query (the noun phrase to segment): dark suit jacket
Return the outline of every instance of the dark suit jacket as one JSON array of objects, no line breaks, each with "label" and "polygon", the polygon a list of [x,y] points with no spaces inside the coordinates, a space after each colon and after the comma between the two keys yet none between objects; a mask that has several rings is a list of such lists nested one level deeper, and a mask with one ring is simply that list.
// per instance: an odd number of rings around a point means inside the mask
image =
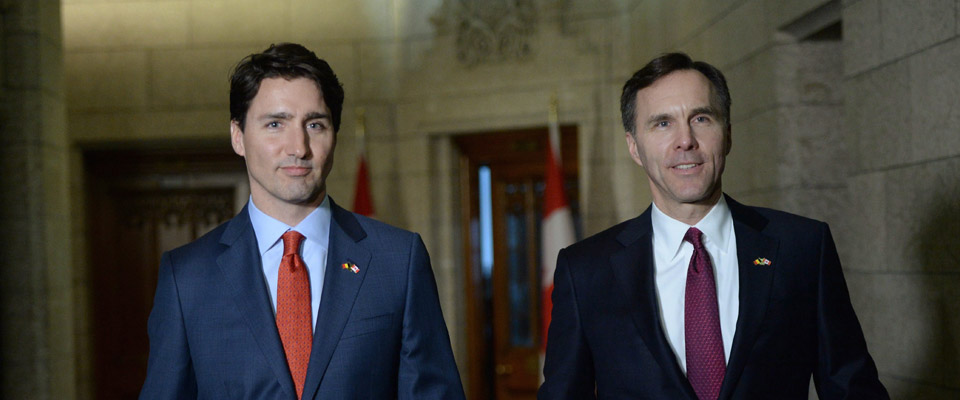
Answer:
[{"label": "dark suit jacket", "polygon": [[[875,365],[868,353],[862,331],[851,305],[834,242],[825,223],[769,209],[745,206],[726,198],[734,221],[739,266],[740,308],[732,348],[719,399],[807,399],[811,373],[821,399],[888,399],[887,393],[879,381]],[[559,256],[555,277],[552,318],[549,329],[544,372],[546,379],[539,392],[539,399],[697,399],[666,339],[661,322],[655,285],[650,212],[648,208],[643,214],[562,250]],[[771,265],[754,265],[754,260],[761,257],[771,260]]]},{"label": "dark suit jacket", "polygon": [[[460,399],[464,396],[438,299],[437,290],[426,249],[418,235],[346,211],[331,201],[332,213],[325,278],[304,390],[304,399]],[[150,352],[147,378],[140,394],[141,399],[297,399],[276,325],[253,228],[246,208],[236,217],[195,241],[163,255],[153,309],[149,319]],[[346,262],[357,264],[359,273],[340,267]]]}]

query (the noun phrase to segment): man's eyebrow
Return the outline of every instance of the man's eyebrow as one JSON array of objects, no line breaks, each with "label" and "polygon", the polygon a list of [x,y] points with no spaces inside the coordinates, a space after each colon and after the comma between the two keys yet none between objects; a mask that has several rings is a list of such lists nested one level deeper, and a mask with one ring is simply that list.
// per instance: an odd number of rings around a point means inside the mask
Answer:
[{"label": "man's eyebrow", "polygon": [[326,113],[318,112],[311,112],[306,115],[306,119],[308,120],[319,119],[331,119],[330,115]]},{"label": "man's eyebrow", "polygon": [[696,108],[691,111],[691,116],[703,114],[709,115],[715,117],[719,115],[716,108],[709,106],[700,107]]},{"label": "man's eyebrow", "polygon": [[284,112],[278,112],[274,113],[270,113],[259,116],[258,120],[271,120],[275,119],[288,120],[292,118],[292,114]]}]

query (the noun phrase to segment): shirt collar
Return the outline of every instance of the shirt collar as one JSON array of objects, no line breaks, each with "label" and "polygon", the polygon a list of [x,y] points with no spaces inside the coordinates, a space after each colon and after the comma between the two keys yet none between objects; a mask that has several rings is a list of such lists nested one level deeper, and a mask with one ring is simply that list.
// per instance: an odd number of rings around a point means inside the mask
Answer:
[{"label": "shirt collar", "polygon": [[309,241],[326,249],[328,242],[331,213],[329,197],[325,195],[324,199],[318,207],[294,227],[288,225],[266,214],[257,208],[253,202],[251,197],[248,201],[249,216],[255,232],[261,256],[280,241],[281,236],[289,230],[295,230],[300,233]]},{"label": "shirt collar", "polygon": [[[721,196],[717,204],[694,226],[702,232],[705,246],[716,248],[723,252],[727,249],[732,223],[732,217],[724,196]],[[652,226],[656,240],[654,242],[659,253],[675,256],[679,251],[683,243],[683,237],[691,226],[670,217],[661,211],[654,203],[652,206],[651,219]]]}]

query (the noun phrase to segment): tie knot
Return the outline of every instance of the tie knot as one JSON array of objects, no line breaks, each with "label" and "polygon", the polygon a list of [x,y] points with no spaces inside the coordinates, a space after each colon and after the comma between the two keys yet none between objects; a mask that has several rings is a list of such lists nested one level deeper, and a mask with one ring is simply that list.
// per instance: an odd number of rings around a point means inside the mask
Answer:
[{"label": "tie knot", "polygon": [[298,253],[300,245],[305,236],[296,231],[290,230],[283,234],[281,238],[282,238],[284,246],[283,256],[285,256]]},{"label": "tie knot", "polygon": [[689,242],[693,245],[695,249],[703,249],[702,236],[702,232],[698,229],[694,227],[689,228],[684,237],[683,240]]}]

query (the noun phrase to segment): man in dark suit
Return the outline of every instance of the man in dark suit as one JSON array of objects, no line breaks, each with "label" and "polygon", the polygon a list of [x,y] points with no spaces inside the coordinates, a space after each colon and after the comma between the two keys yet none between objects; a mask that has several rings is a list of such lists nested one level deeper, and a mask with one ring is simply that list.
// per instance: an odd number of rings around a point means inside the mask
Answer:
[{"label": "man in dark suit", "polygon": [[543,382],[539,392],[540,399],[628,398],[633,399],[807,399],[811,374],[821,399],[887,399],[850,301],[834,242],[825,223],[773,210],[742,205],[721,193],[721,180],[725,159],[731,148],[730,98],[725,79],[718,69],[675,52],[656,58],[628,79],[622,91],[621,109],[630,156],[648,175],[654,204],[638,217],[615,226],[559,252]]},{"label": "man in dark suit", "polygon": [[192,243],[163,254],[154,306],[149,321],[150,351],[147,376],[140,397],[146,399],[224,398],[229,399],[460,399],[464,396],[439,303],[436,285],[425,246],[418,235],[349,212],[335,204],[325,191],[325,180],[331,169],[344,96],[342,87],[329,65],[301,45],[280,43],[239,63],[230,82],[231,137],[234,150],[246,160],[252,198],[237,216]]}]

